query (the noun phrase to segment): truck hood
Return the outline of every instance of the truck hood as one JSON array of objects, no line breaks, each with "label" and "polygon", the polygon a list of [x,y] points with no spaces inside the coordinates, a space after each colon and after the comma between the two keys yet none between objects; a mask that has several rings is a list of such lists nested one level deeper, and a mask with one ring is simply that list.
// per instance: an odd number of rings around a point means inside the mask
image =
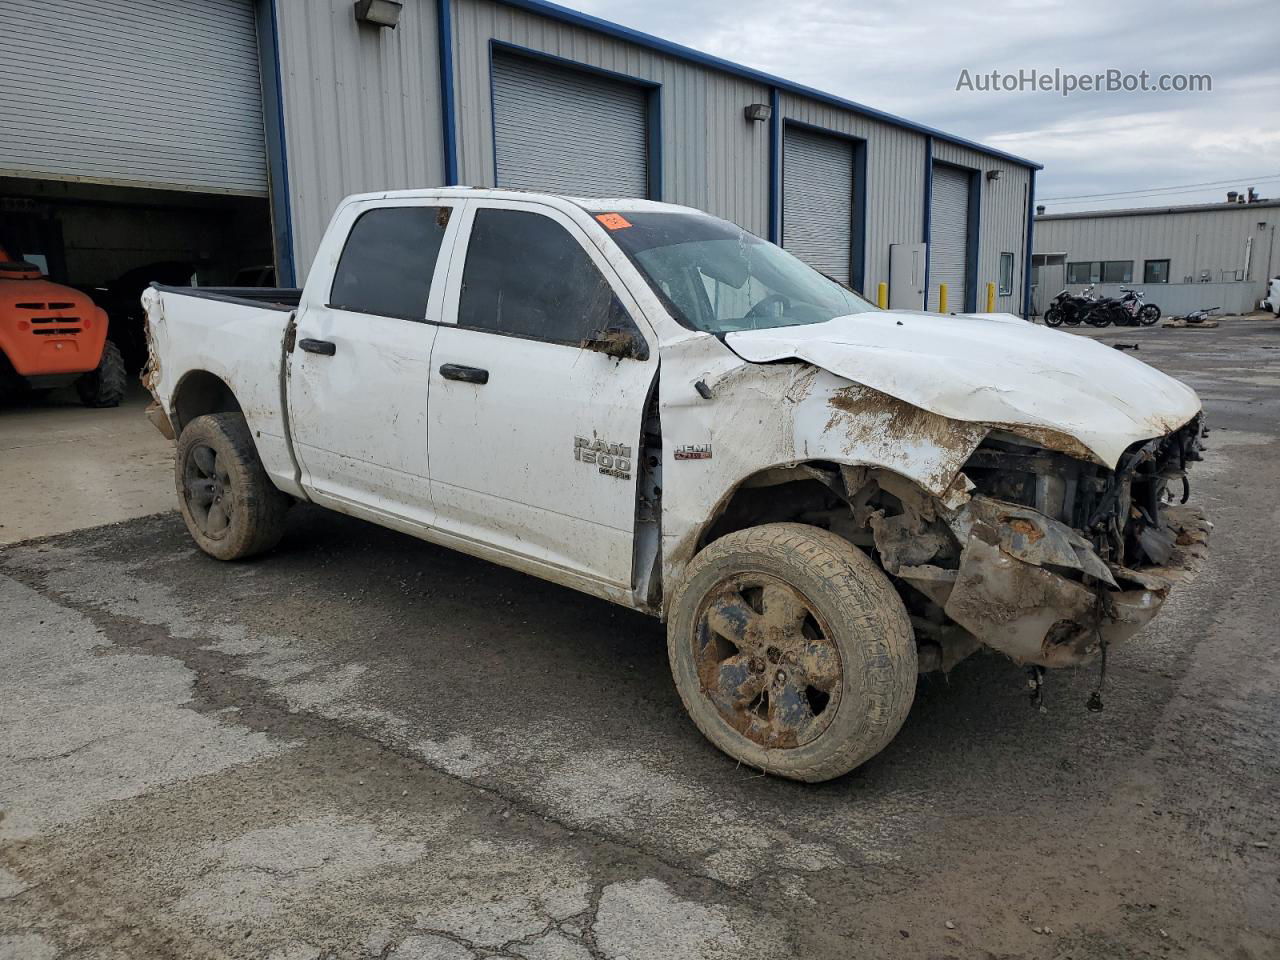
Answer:
[{"label": "truck hood", "polygon": [[[1076,455],[1090,454],[1111,469],[1132,443],[1166,434],[1188,422],[1200,409],[1200,400],[1191,388],[1134,358],[1094,340],[998,316],[974,317],[895,311],[877,311],[833,319],[826,323],[729,333],[724,340],[744,360],[763,363],[796,358],[940,416],[1008,430]],[[1064,436],[1077,444],[1060,442]]]}]

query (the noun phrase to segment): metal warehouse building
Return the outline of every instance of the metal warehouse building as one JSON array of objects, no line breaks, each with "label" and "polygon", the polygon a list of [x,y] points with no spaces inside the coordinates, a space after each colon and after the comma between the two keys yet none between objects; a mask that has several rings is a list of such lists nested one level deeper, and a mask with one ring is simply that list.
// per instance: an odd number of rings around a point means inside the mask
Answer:
[{"label": "metal warehouse building", "polygon": [[85,285],[113,284],[123,274],[192,267],[214,284],[266,274],[272,264],[281,285],[301,282],[337,201],[351,192],[445,184],[530,188],[588,196],[640,196],[703,208],[784,245],[825,272],[874,298],[879,282],[890,284],[890,306],[937,308],[942,282],[952,311],[984,309],[987,284],[996,284],[996,310],[1024,312],[1031,280],[1028,261],[1036,164],[848,101],[539,0],[404,0],[229,0],[8,0],[0,14],[0,209],[8,236],[58,278]]},{"label": "metal warehouse building", "polygon": [[1040,215],[1036,217],[1033,269],[1035,313],[1041,313],[1049,300],[1065,287],[1075,292],[1093,282],[1102,296],[1117,296],[1121,285],[1138,287],[1167,314],[1181,314],[1203,307],[1218,306],[1228,313],[1249,313],[1265,294],[1268,278],[1280,276],[1280,253],[1275,238],[1280,219],[1280,200],[1238,201],[1234,193],[1226,203]]}]

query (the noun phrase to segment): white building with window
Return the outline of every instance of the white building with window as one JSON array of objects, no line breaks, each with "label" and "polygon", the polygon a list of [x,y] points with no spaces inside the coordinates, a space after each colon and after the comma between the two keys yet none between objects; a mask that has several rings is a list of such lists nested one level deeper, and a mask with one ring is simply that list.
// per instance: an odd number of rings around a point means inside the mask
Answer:
[{"label": "white building with window", "polygon": [[1100,295],[1116,296],[1122,286],[1140,287],[1167,314],[1179,314],[1202,307],[1219,307],[1226,313],[1242,313],[1254,309],[1266,291],[1268,278],[1280,276],[1280,248],[1276,236],[1280,218],[1280,199],[1248,202],[1232,199],[1224,203],[1051,214],[1037,207],[1032,264],[1033,305],[1038,315],[1063,287],[1077,293],[1091,283]]}]

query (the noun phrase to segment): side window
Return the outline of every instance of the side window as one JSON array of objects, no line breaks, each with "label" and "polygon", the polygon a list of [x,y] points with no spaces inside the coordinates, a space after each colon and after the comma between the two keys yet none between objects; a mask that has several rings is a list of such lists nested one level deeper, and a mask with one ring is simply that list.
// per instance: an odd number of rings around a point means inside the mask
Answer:
[{"label": "side window", "polygon": [[412,320],[424,320],[434,272],[451,207],[378,207],[361,214],[352,226],[337,267],[330,293],[329,304],[333,308]]},{"label": "side window", "polygon": [[1014,253],[1002,252],[999,259],[999,284],[998,291],[1000,295],[1013,294]]},{"label": "side window", "polygon": [[537,213],[483,207],[476,212],[463,273],[457,325],[573,345],[598,338],[609,328],[635,329],[632,322],[607,281],[575,238],[554,220]]}]

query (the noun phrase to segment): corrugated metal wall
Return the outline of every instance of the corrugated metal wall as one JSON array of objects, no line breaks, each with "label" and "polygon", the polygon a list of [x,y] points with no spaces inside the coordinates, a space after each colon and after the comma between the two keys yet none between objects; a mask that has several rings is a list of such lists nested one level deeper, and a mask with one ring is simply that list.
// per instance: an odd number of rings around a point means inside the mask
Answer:
[{"label": "corrugated metal wall", "polygon": [[[278,0],[285,122],[296,256],[302,278],[337,201],[346,194],[362,190],[437,185],[444,179],[435,5],[431,0],[407,1],[396,31],[356,27],[348,0]],[[770,102],[771,87],[604,34],[489,0],[456,0],[451,4],[459,181],[487,187],[495,184],[491,52],[505,45],[659,85],[661,199],[705,209],[763,236],[768,234],[770,124],[744,120],[745,105]],[[926,137],[922,133],[783,91],[778,103],[783,118],[866,140],[865,290],[873,297],[878,283],[889,281],[889,245],[920,242],[923,228]],[[981,169],[1001,168],[1002,181],[984,183],[979,282],[997,281],[1001,250],[1016,253],[1014,294],[999,298],[998,310],[1020,309],[1028,169],[972,150],[935,142],[936,158]]]},{"label": "corrugated metal wall", "polygon": [[[1025,167],[960,146],[935,139],[933,147],[934,160],[982,171],[979,180],[981,193],[976,306],[979,311],[985,311],[987,283],[997,283],[996,311],[1019,314],[1022,307],[1028,201],[1027,193],[1030,185],[1030,171]],[[1014,253],[1014,282],[1011,294],[998,295],[1000,252]],[[929,307],[936,308],[936,283],[931,277]],[[998,169],[1002,175],[995,181],[987,179],[985,172]],[[959,309],[958,305],[951,305],[952,310]]]},{"label": "corrugated metal wall", "polygon": [[783,163],[783,246],[791,253],[828,276],[847,285],[851,280],[854,203],[854,149],[852,141],[816,133],[800,128],[787,128],[784,132]]},{"label": "corrugated metal wall", "polygon": [[285,134],[298,282],[302,282],[332,213],[343,197],[356,192],[442,185],[444,179],[436,7],[432,0],[414,0],[405,4],[398,27],[393,30],[360,25],[354,20],[351,0],[277,0]]},{"label": "corrugated metal wall", "polygon": [[4,0],[0,20],[0,173],[26,177],[253,195],[266,194],[267,180],[253,0],[209,0],[200,4],[176,4],[162,0],[99,0],[88,10],[82,0]]},{"label": "corrugated metal wall", "polygon": [[1135,285],[1143,283],[1143,265],[1146,260],[1170,259],[1169,280],[1175,284],[1189,279],[1198,283],[1206,271],[1210,283],[1233,281],[1244,268],[1246,240],[1252,238],[1252,256],[1247,281],[1260,299],[1266,278],[1280,272],[1280,237],[1275,236],[1280,223],[1280,206],[1223,205],[1221,209],[1122,216],[1083,217],[1063,219],[1045,218],[1036,220],[1035,252],[1067,253],[1067,261],[1133,260]]},{"label": "corrugated metal wall", "polygon": [[648,88],[621,82],[593,73],[570,69],[538,59],[503,53],[494,55],[494,135],[497,152],[497,181],[501,186],[593,197],[647,197],[649,188],[648,163]]},{"label": "corrugated metal wall", "polygon": [[742,108],[751,103],[769,103],[769,89],[604,35],[484,0],[457,0],[452,4],[458,137],[459,175],[464,184],[494,186],[493,136],[490,73],[491,39],[661,85],[662,165],[663,197],[665,201],[692,205],[731,220],[757,234],[767,233],[769,124],[746,122]]},{"label": "corrugated metal wall", "polygon": [[889,282],[889,247],[896,243],[917,243],[922,239],[924,198],[925,137],[921,134],[801,97],[785,94],[779,99],[784,120],[792,120],[866,140],[866,255],[864,291],[873,299],[879,282]]}]

